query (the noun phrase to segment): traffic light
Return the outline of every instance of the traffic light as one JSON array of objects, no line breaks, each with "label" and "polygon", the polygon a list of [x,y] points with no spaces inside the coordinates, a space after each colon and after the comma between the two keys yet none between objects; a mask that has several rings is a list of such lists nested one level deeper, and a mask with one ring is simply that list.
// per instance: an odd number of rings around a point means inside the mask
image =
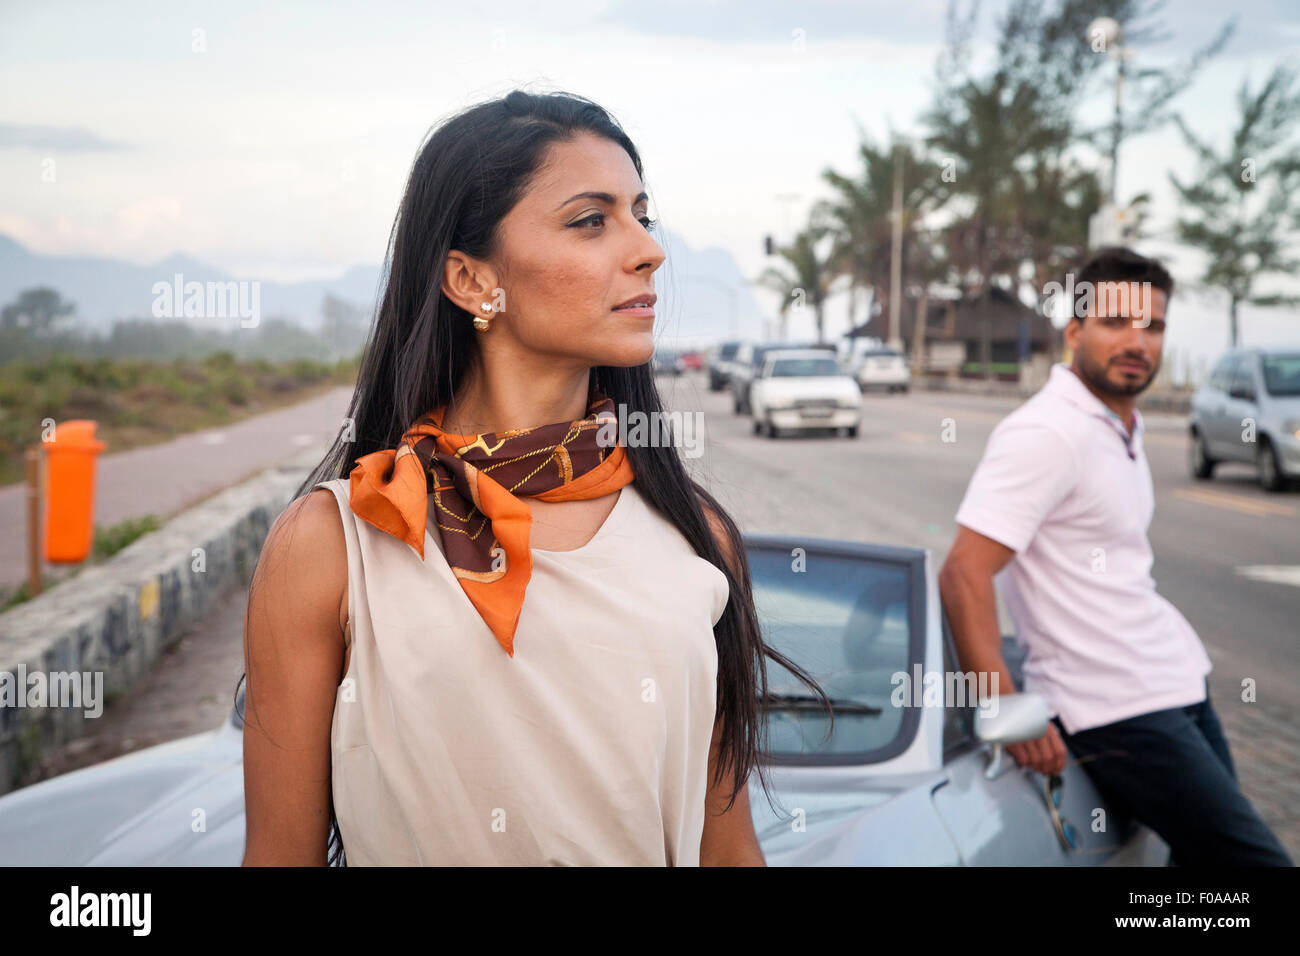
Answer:
[{"label": "traffic light", "polygon": [[764,244],[765,254],[769,256],[773,255],[774,251],[774,245],[772,235],[765,235],[764,240]]}]

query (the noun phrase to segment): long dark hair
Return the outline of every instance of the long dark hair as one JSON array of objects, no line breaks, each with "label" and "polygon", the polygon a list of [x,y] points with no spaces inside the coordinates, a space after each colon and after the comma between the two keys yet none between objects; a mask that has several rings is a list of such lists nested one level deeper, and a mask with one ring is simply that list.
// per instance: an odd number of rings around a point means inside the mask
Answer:
[{"label": "long dark hair", "polygon": [[[516,90],[503,97],[470,107],[437,126],[418,153],[389,239],[382,293],[365,348],[349,413],[350,437],[341,437],[293,495],[296,499],[322,481],[348,476],[357,458],[396,445],[411,422],[430,408],[450,402],[478,348],[470,314],[453,303],[441,292],[441,278],[451,249],[489,261],[498,250],[498,226],[522,196],[550,143],[567,141],[585,131],[619,143],[642,176],[642,162],[631,140],[604,109],[585,98],[565,93],[535,94]],[[810,674],[763,642],[753,600],[748,562],[738,527],[710,493],[686,474],[674,441],[627,449],[640,495],[682,533],[697,553],[725,573],[731,595],[714,633],[718,656],[717,717],[725,722],[713,784],[720,784],[730,767],[732,787],[728,810],[755,768],[770,805],[771,798],[761,756],[766,751],[766,731],[758,709],[768,693],[764,655],[782,665],[830,704]],[[655,421],[663,409],[649,364],[632,367],[593,367],[601,390],[619,406]],[[703,500],[724,528],[741,574],[734,575],[705,516]],[[329,865],[346,865],[340,833],[331,800]]]}]

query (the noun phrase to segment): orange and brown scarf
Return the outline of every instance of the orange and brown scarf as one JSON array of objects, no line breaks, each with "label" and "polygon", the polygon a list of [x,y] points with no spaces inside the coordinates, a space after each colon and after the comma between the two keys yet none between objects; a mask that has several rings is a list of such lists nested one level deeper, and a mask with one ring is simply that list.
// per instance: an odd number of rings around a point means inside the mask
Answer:
[{"label": "orange and brown scarf", "polygon": [[397,449],[383,449],[358,458],[349,476],[351,511],[370,524],[413,546],[423,560],[430,495],[437,508],[436,527],[447,561],[466,594],[508,654],[513,658],[513,641],[532,567],[530,544],[531,511],[519,497],[534,497],[550,502],[601,497],[614,492],[635,479],[624,446],[600,446],[596,437],[609,415],[618,426],[613,401],[593,386],[589,392],[588,416],[579,420],[477,435],[456,435],[441,430],[445,405],[423,414],[404,434]]}]

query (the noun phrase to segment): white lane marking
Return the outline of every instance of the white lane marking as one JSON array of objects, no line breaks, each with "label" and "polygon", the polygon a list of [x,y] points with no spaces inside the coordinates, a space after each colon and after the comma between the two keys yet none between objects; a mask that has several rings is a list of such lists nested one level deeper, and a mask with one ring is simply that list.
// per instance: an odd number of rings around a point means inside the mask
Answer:
[{"label": "white lane marking", "polygon": [[1300,588],[1300,565],[1256,565],[1254,566],[1243,566],[1236,569],[1238,574],[1256,580],[1274,583],[1288,584]]}]

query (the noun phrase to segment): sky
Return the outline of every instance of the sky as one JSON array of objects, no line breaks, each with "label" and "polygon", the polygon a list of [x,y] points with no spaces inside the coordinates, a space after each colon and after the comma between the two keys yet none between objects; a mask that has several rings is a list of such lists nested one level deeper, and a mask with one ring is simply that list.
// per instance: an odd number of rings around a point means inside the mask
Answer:
[{"label": "sky", "polygon": [[[947,0],[816,2],[534,2],[495,0],[489,5],[384,2],[342,3],[28,2],[0,2],[0,231],[42,254],[111,256],[144,265],[183,252],[243,277],[288,281],[337,275],[356,263],[381,263],[410,162],[432,125],[468,105],[514,89],[571,90],[598,101],[615,115],[642,152],[653,217],[696,249],[725,248],[750,278],[764,269],[763,234],[787,239],[801,226],[814,199],[827,195],[822,171],[856,172],[859,128],[881,140],[891,128],[916,135],[943,40]],[[1222,141],[1233,123],[1235,88],[1248,76],[1257,86],[1275,62],[1300,49],[1300,5],[1259,0],[1242,4],[1236,37],[1177,102],[1191,125],[1205,137]],[[1121,157],[1121,194],[1152,192],[1157,230],[1167,234],[1175,211],[1167,171],[1189,175],[1194,160],[1173,128],[1128,142]],[[1206,0],[1171,0],[1160,22],[1169,38],[1134,53],[1137,65],[1167,66],[1206,42],[1223,22],[1226,6]],[[1187,251],[1157,240],[1141,251],[1169,256],[1176,277],[1192,280],[1199,260]],[[980,21],[986,54],[1001,3],[986,3]],[[1104,117],[1112,91],[1101,87],[1084,113]]]}]

